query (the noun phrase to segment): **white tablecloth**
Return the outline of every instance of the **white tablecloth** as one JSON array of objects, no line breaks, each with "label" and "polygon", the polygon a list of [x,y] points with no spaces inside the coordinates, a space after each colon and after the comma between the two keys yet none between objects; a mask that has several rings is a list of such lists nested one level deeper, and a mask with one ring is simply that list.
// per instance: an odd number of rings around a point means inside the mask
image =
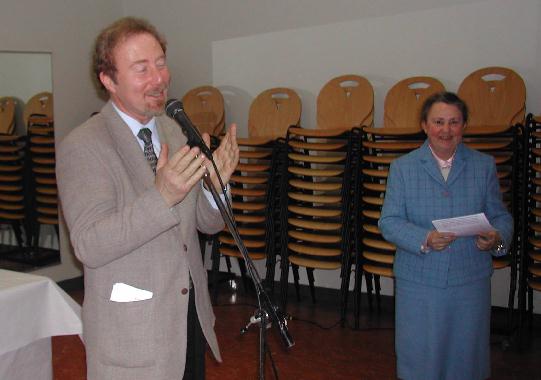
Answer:
[{"label": "white tablecloth", "polygon": [[82,324],[80,316],[80,306],[55,283],[50,278],[23,273],[9,271],[0,269],[0,380],[23,380],[27,379],[38,380],[52,379],[51,349],[50,336],[81,334],[82,330]]}]

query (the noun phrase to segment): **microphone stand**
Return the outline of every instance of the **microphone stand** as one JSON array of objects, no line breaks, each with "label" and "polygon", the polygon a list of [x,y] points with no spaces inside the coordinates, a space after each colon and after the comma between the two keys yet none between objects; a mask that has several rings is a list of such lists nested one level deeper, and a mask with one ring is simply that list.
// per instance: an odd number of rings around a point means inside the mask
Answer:
[{"label": "microphone stand", "polygon": [[259,323],[259,379],[264,380],[265,376],[266,336],[267,323],[271,323],[277,327],[282,341],[286,348],[290,348],[295,344],[287,329],[287,321],[283,312],[271,300],[267,292],[265,291],[258,273],[251,258],[249,257],[248,252],[241,238],[231,212],[225,207],[224,203],[218,194],[211,181],[208,170],[203,177],[204,182],[210,191],[227,226],[234,239],[237,246],[246,264],[247,269],[253,282],[255,288],[258,304],[258,308],[248,324],[241,330],[241,334],[247,331],[248,327],[254,323]]}]

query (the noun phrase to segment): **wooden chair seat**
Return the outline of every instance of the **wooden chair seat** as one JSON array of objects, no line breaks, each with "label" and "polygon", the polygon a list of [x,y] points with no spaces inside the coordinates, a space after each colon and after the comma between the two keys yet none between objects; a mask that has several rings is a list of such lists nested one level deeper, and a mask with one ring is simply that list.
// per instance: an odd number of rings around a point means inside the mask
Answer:
[{"label": "wooden chair seat", "polygon": [[505,256],[501,257],[493,257],[492,260],[493,268],[496,270],[505,268],[510,266],[511,264],[511,258],[508,256]]},{"label": "wooden chair seat", "polygon": [[370,210],[362,210],[362,215],[371,219],[379,220],[381,216],[381,212],[380,211]]},{"label": "wooden chair seat", "polygon": [[57,195],[57,191],[56,187],[38,186],[36,189],[37,193],[48,195]]},{"label": "wooden chair seat", "polygon": [[311,220],[302,219],[294,218],[288,218],[288,223],[293,226],[312,230],[329,231],[334,231],[338,230],[342,227],[341,223],[324,222]]},{"label": "wooden chair seat", "polygon": [[313,182],[303,181],[294,179],[289,181],[289,184],[294,187],[301,189],[319,191],[317,190],[324,191],[334,191],[341,190],[342,186],[341,182]]},{"label": "wooden chair seat", "polygon": [[265,217],[261,215],[256,215],[240,214],[236,214],[235,213],[234,218],[237,223],[252,223],[256,224],[258,223],[262,223],[265,221]]},{"label": "wooden chair seat", "polygon": [[23,166],[21,165],[0,165],[0,172],[13,172],[17,171],[22,170]]},{"label": "wooden chair seat", "polygon": [[4,194],[0,193],[0,201],[5,202],[12,202],[14,203],[21,202],[24,200],[24,196],[21,194]]},{"label": "wooden chair seat", "polygon": [[36,166],[32,168],[32,171],[35,173],[43,175],[55,175],[55,168],[53,167]]},{"label": "wooden chair seat", "polygon": [[365,239],[362,239],[363,244],[369,247],[370,247],[383,250],[395,252],[397,247],[393,244],[383,240],[372,239],[368,238],[363,238]]},{"label": "wooden chair seat", "polygon": [[537,156],[541,156],[541,148],[532,148],[531,150],[533,155]]},{"label": "wooden chair seat", "polygon": [[531,250],[528,253],[529,257],[533,260],[536,261],[541,262],[541,251],[537,251]]},{"label": "wooden chair seat", "polygon": [[495,125],[475,125],[468,123],[463,133],[464,137],[475,135],[490,135],[503,133],[509,131],[513,126],[509,124]]},{"label": "wooden chair seat", "polygon": [[363,229],[368,232],[374,234],[381,235],[381,231],[379,230],[378,225],[365,223],[364,225],[363,223]]},{"label": "wooden chair seat", "polygon": [[238,145],[240,146],[259,147],[267,145],[271,142],[274,141],[274,138],[268,137],[252,137],[244,138],[238,137],[237,140]]},{"label": "wooden chair seat", "polygon": [[15,182],[22,181],[23,177],[22,175],[0,175],[0,182],[2,183],[11,182]]},{"label": "wooden chair seat", "polygon": [[[220,246],[219,251],[222,255],[232,257],[243,259],[243,258],[242,254],[237,250],[239,249],[228,248],[230,247]],[[248,256],[253,260],[261,260],[265,258],[267,256],[263,253],[257,252],[249,252],[248,250]]]},{"label": "wooden chair seat", "polygon": [[387,178],[389,173],[389,169],[384,169],[380,170],[376,169],[362,169],[362,173],[365,175],[376,178]]},{"label": "wooden chair seat", "polygon": [[37,184],[46,185],[55,185],[56,187],[56,179],[55,177],[51,178],[43,177],[37,177],[36,175],[35,180]]},{"label": "wooden chair seat", "polygon": [[388,254],[369,251],[363,251],[362,255],[367,259],[374,262],[378,263],[391,264],[391,266],[394,262],[394,254]]},{"label": "wooden chair seat", "polygon": [[233,201],[232,204],[232,208],[235,210],[257,211],[261,211],[265,209],[265,204],[263,203],[247,202],[237,202]]},{"label": "wooden chair seat", "polygon": [[288,156],[291,160],[299,162],[318,163],[336,164],[344,161],[346,157],[343,155],[309,155],[293,153],[289,153]]},{"label": "wooden chair seat", "polygon": [[6,145],[0,145],[0,153],[5,154],[13,154],[18,152],[21,151],[22,147],[18,146]]},{"label": "wooden chair seat", "polygon": [[341,196],[321,195],[316,195],[297,193],[291,192],[287,194],[290,198],[298,201],[305,202],[325,204],[337,204],[341,202]]},{"label": "wooden chair seat", "polygon": [[296,140],[289,140],[288,145],[296,149],[308,150],[317,151],[335,151],[339,150],[344,149],[347,143],[345,142],[338,142],[316,143],[308,143]]},{"label": "wooden chair seat", "polygon": [[267,165],[260,164],[244,163],[239,163],[236,168],[236,171],[241,172],[267,172],[271,166]]},{"label": "wooden chair seat", "polygon": [[261,197],[265,196],[267,190],[263,189],[253,189],[241,188],[231,187],[230,190],[232,195],[244,196],[251,197]]},{"label": "wooden chair seat", "polygon": [[24,212],[17,212],[11,213],[13,212],[0,211],[0,220],[16,221],[20,221],[25,219],[25,215]]},{"label": "wooden chair seat", "polygon": [[[266,245],[264,240],[243,239],[243,242],[246,248],[262,248]],[[236,243],[234,239],[231,235],[227,234],[220,234],[218,238],[220,242],[225,244],[232,245],[236,245]]]},{"label": "wooden chair seat", "polygon": [[383,206],[384,200],[384,198],[379,197],[363,196],[362,198],[363,202],[367,203],[372,205]]},{"label": "wooden chair seat", "polygon": [[59,222],[57,217],[52,217],[39,216],[37,217],[37,221],[39,224],[52,225],[58,225]]},{"label": "wooden chair seat", "polygon": [[37,195],[36,197],[36,201],[40,203],[47,204],[51,204],[58,205],[58,198],[53,196],[49,196]]},{"label": "wooden chair seat", "polygon": [[20,203],[12,203],[0,202],[0,210],[7,211],[19,211],[24,210],[24,205]]},{"label": "wooden chair seat", "polygon": [[54,155],[55,151],[55,148],[53,147],[46,147],[36,146],[32,146],[31,148],[30,146],[30,151],[35,154],[52,155],[50,156]]},{"label": "wooden chair seat", "polygon": [[363,155],[362,157],[363,161],[377,164],[381,164],[390,165],[392,161],[401,156],[399,155],[394,154],[390,155]]},{"label": "wooden chair seat", "polygon": [[288,167],[288,171],[291,173],[302,176],[321,177],[337,177],[343,174],[343,169],[319,169],[305,168],[294,166]]},{"label": "wooden chair seat", "polygon": [[529,287],[535,290],[540,291],[541,291],[541,278],[539,277],[532,277],[527,280]]},{"label": "wooden chair seat", "polygon": [[244,184],[264,184],[268,182],[268,177],[258,176],[246,176],[232,175],[230,178],[231,181],[235,183]]},{"label": "wooden chair seat", "polygon": [[43,214],[49,215],[53,215],[57,216],[58,214],[58,208],[56,207],[37,207],[36,210],[38,213]]},{"label": "wooden chair seat", "polygon": [[293,230],[289,230],[288,235],[293,238],[296,239],[308,242],[328,244],[335,244],[341,242],[341,237],[337,235],[327,235],[315,233],[310,233],[301,231]]},{"label": "wooden chair seat", "polygon": [[395,277],[394,276],[393,272],[391,267],[386,266],[381,266],[370,264],[363,264],[362,268],[365,272],[385,277],[391,278]]},{"label": "wooden chair seat", "polygon": [[312,259],[302,256],[295,255],[291,255],[287,258],[291,263],[296,265],[308,268],[328,270],[332,270],[339,269],[342,265],[340,260],[336,261],[330,261],[316,260]]},{"label": "wooden chair seat", "polygon": [[18,135],[0,135],[0,143],[17,143],[20,139],[21,141],[22,137]]},{"label": "wooden chair seat", "polygon": [[538,277],[541,276],[541,263],[533,263],[528,266],[528,272]]},{"label": "wooden chair seat", "polygon": [[300,215],[318,217],[326,217],[330,218],[339,217],[341,214],[341,209],[314,208],[316,207],[305,207],[293,205],[289,205],[288,210],[292,212]]},{"label": "wooden chair seat", "polygon": [[386,137],[391,137],[395,136],[399,137],[420,135],[422,133],[420,127],[416,126],[411,128],[401,128],[385,127],[383,128],[379,127],[362,127],[363,131],[370,135]]},{"label": "wooden chair seat", "polygon": [[239,154],[239,158],[242,159],[263,159],[268,158],[272,155],[272,151],[252,150],[251,151],[245,150],[240,150]]},{"label": "wooden chair seat", "polygon": [[[541,223],[530,223],[528,224],[529,228],[538,233],[541,233]],[[540,199],[541,197],[541,196],[539,197]]]},{"label": "wooden chair seat", "polygon": [[31,138],[30,136],[30,141],[32,144],[45,145],[54,146],[55,142],[55,141],[54,137],[44,136],[32,136]]},{"label": "wooden chair seat", "polygon": [[386,184],[382,183],[363,182],[363,187],[367,189],[368,190],[384,193],[386,190]]},{"label": "wooden chair seat", "polygon": [[[240,235],[243,236],[255,237],[260,236],[264,236],[266,231],[264,228],[253,228],[238,226],[237,229]],[[225,226],[222,231],[230,233],[229,232],[229,230],[227,226]]]},{"label": "wooden chair seat", "polygon": [[19,152],[15,154],[5,155],[0,155],[0,162],[9,163],[20,163],[23,158],[23,156],[21,152]]},{"label": "wooden chair seat", "polygon": [[489,142],[473,142],[465,140],[464,143],[469,147],[473,149],[482,151],[491,150],[499,150],[503,149],[507,147],[511,144],[511,141]]},{"label": "wooden chair seat", "polygon": [[22,191],[22,186],[16,185],[11,185],[1,184],[0,182],[0,191],[9,192],[18,192]]},{"label": "wooden chair seat", "polygon": [[375,142],[367,141],[362,142],[363,147],[373,149],[377,149],[383,151],[410,151],[414,149],[419,148],[423,143],[423,141],[379,141]]},{"label": "wooden chair seat", "polygon": [[327,257],[340,256],[342,250],[335,248],[327,248],[315,246],[307,245],[308,244],[289,243],[288,246],[289,249],[300,254],[318,256]]},{"label": "wooden chair seat", "polygon": [[[289,134],[295,137],[314,138],[322,138],[320,139],[329,138],[334,138],[342,136],[345,136],[345,130],[340,128],[305,128],[293,126],[288,129]],[[348,138],[344,137],[344,141]]]},{"label": "wooden chair seat", "polygon": [[[49,126],[45,126],[43,125],[48,125],[53,122],[52,121],[51,119],[45,118],[36,118],[34,117],[30,120],[35,124],[29,124],[28,126],[28,130],[29,134],[35,135],[52,136],[54,135],[54,127]],[[35,123],[38,121],[44,121],[41,123]]]},{"label": "wooden chair seat", "polygon": [[55,164],[55,160],[54,158],[46,157],[34,157],[36,156],[32,157],[32,162],[36,164],[43,165],[47,165],[54,166]]}]

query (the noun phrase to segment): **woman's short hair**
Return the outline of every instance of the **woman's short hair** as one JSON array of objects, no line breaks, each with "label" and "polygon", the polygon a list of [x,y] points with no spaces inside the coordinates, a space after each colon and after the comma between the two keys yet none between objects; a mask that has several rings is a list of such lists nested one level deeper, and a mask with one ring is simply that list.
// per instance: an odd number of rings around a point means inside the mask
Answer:
[{"label": "woman's short hair", "polygon": [[145,33],[153,36],[158,42],[165,54],[166,50],[166,40],[156,29],[156,28],[147,21],[142,19],[131,17],[126,17],[118,20],[103,30],[101,32],[96,39],[92,59],[92,68],[93,74],[102,89],[105,89],[99,78],[101,71],[116,81],[116,68],[113,55],[114,50],[118,44],[124,41],[128,38],[132,36]]},{"label": "woman's short hair", "polygon": [[456,106],[462,114],[463,122],[465,124],[467,123],[469,111],[467,106],[465,102],[452,92],[442,91],[444,92],[439,92],[432,95],[425,100],[421,109],[420,118],[420,122],[427,122],[428,113],[432,107],[435,103],[443,103]]}]

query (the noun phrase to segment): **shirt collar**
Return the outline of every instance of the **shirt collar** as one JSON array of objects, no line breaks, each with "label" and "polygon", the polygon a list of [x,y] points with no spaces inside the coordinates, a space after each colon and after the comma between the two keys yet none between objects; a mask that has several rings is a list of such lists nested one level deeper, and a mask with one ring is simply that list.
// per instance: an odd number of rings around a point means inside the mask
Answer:
[{"label": "shirt collar", "polygon": [[148,123],[144,124],[141,123],[137,120],[122,111],[118,108],[114,102],[112,102],[113,107],[126,124],[128,125],[132,132],[136,138],[138,133],[141,128],[148,128],[152,131],[153,142],[154,140],[154,136],[157,136],[156,122],[155,117],[152,117]]},{"label": "shirt collar", "polygon": [[456,153],[456,149],[452,156],[448,159],[447,160],[443,160],[437,156],[434,152],[432,148],[429,143],[429,147],[430,149],[432,154],[436,160],[440,169],[450,169],[452,165]]}]

